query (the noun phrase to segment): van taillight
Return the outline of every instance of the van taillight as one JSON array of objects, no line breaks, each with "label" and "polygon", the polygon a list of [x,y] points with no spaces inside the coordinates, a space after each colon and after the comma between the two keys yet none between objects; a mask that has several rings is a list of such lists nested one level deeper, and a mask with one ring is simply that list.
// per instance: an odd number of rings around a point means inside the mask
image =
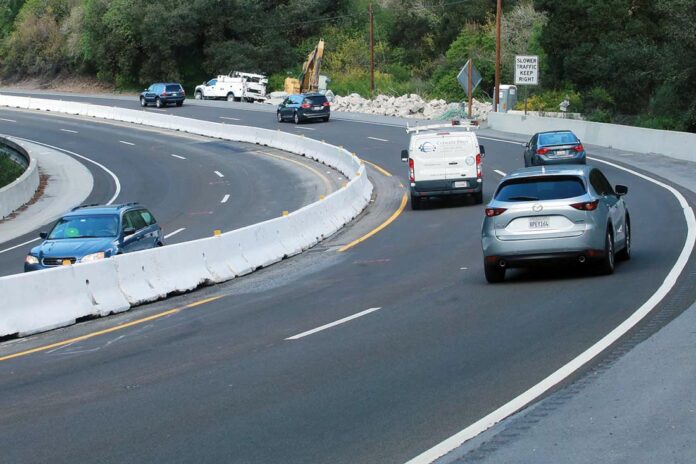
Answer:
[{"label": "van taillight", "polygon": [[306,109],[311,107],[312,106],[308,103],[304,103],[299,107]]},{"label": "van taillight", "polygon": [[327,102],[324,102],[322,106],[327,107],[331,106],[330,102],[326,101]]},{"label": "van taillight", "polygon": [[482,177],[481,160],[481,154],[477,154],[476,157],[476,164],[477,174],[477,178],[481,178]]},{"label": "van taillight", "polygon": [[485,213],[487,217],[494,217],[499,215],[506,211],[506,208],[485,208]]},{"label": "van taillight", "polygon": [[594,211],[598,206],[599,200],[597,200],[590,202],[586,202],[571,204],[570,206],[576,209],[586,211]]},{"label": "van taillight", "polygon": [[409,177],[411,182],[414,182],[415,180],[414,169],[414,160],[411,158],[409,158]]}]

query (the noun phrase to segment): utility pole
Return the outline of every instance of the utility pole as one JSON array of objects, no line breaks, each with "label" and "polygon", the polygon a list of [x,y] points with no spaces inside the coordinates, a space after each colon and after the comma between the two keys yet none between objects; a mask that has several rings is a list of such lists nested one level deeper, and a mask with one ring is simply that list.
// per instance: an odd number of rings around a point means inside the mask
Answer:
[{"label": "utility pole", "polygon": [[372,99],[374,95],[374,38],[373,23],[374,23],[372,3],[370,3],[369,6],[370,32],[370,93]]},{"label": "utility pole", "polygon": [[497,0],[496,19],[496,52],[495,75],[495,88],[494,111],[497,112],[499,105],[500,76],[500,72],[501,50],[500,52],[501,44],[501,27],[502,5],[502,0]]}]

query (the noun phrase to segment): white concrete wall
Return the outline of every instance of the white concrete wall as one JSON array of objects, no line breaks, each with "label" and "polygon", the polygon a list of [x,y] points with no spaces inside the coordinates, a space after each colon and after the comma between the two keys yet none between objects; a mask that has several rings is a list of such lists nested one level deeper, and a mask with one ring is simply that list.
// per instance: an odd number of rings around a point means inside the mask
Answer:
[{"label": "white concrete wall", "polygon": [[37,161],[31,157],[29,151],[24,148],[20,142],[7,137],[0,136],[0,143],[4,144],[14,149],[26,158],[28,166],[24,173],[12,183],[0,189],[0,219],[4,218],[30,201],[35,194],[39,186],[40,179]]},{"label": "white concrete wall", "polygon": [[512,133],[530,135],[540,131],[571,129],[584,143],[645,154],[654,153],[678,159],[696,162],[696,134],[683,132],[659,130],[611,124],[590,122],[577,120],[541,117],[537,116],[500,113],[490,113],[488,117],[488,127],[495,130]]},{"label": "white concrete wall", "polygon": [[172,293],[193,290],[199,285],[226,281],[300,253],[333,234],[357,216],[369,204],[372,188],[361,160],[344,149],[311,139],[278,131],[208,122],[149,112],[75,103],[19,97],[0,96],[0,105],[43,110],[131,122],[229,140],[266,145],[309,157],[333,167],[343,173],[350,180],[345,186],[324,199],[283,216],[213,237],[118,256],[95,263],[78,264],[31,273],[0,277],[0,293],[3,297],[3,304],[0,308],[0,336],[30,334],[72,324],[80,317],[124,311],[135,305],[163,298]]}]

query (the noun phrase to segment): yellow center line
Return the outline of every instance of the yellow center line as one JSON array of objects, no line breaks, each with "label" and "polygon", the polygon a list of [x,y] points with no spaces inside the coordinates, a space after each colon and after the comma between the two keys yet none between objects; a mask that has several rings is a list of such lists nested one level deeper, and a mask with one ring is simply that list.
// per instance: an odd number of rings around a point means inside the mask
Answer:
[{"label": "yellow center line", "polygon": [[387,177],[392,177],[392,174],[387,171],[381,167],[376,164],[366,160],[362,160],[366,163],[370,165],[376,169],[380,172]]},{"label": "yellow center line", "polygon": [[48,345],[38,347],[24,351],[0,357],[0,362],[56,348],[93,338],[98,336],[114,332],[130,327],[161,318],[181,311],[187,309],[202,305],[222,298],[224,295],[212,297],[200,300],[181,307],[172,309],[143,318],[122,324],[103,330],[94,332],[70,339]]},{"label": "yellow center line", "polygon": [[402,213],[406,206],[407,202],[407,196],[404,192],[399,209],[389,218],[383,223],[379,226],[366,234],[365,235],[342,247],[337,251],[343,252],[366,240],[379,232],[385,228],[389,225]]},{"label": "yellow center line", "polygon": [[331,182],[324,174],[317,170],[312,167],[298,161],[263,151],[258,150],[257,153],[275,158],[296,164],[312,172],[321,178],[325,185],[325,194],[327,195],[331,193],[332,189]]}]

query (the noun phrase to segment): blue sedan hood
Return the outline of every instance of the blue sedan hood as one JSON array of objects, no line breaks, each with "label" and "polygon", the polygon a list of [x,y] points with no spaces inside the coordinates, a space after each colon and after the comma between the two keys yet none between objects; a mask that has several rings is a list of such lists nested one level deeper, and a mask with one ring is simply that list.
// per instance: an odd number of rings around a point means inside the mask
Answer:
[{"label": "blue sedan hood", "polygon": [[40,258],[47,257],[74,257],[78,259],[90,254],[110,250],[114,247],[114,243],[115,239],[111,237],[105,238],[73,239],[48,240],[44,241],[41,245],[32,249],[32,254]]}]

